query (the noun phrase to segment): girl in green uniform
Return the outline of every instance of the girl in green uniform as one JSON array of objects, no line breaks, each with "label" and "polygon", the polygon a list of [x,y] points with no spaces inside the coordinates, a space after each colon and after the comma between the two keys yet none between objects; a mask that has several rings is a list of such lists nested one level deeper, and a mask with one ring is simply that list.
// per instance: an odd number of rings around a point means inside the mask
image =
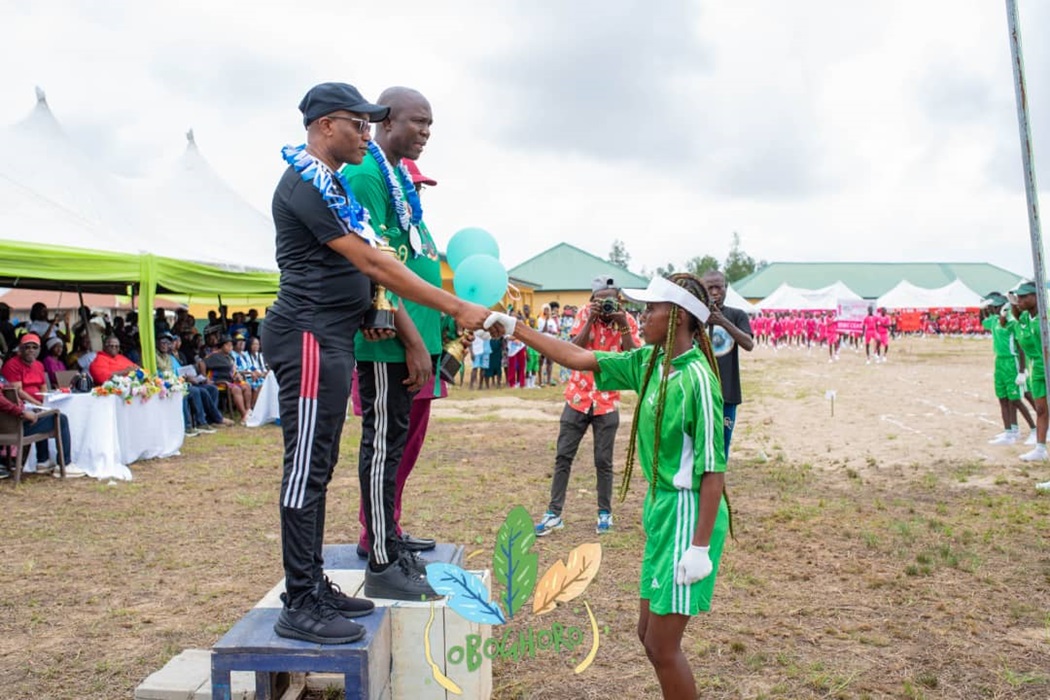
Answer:
[{"label": "girl in green uniform", "polygon": [[[1048,412],[1045,370],[1037,304],[1036,287],[1032,282],[1022,282],[1013,292],[1016,297],[1016,310],[1020,312],[1017,317],[1008,319],[1008,325],[1011,329],[1017,344],[1023,352],[1026,365],[1018,376],[1018,384],[1026,381],[1027,387],[1033,397],[1036,409],[1036,444],[1033,450],[1021,456],[1021,460],[1045,462],[1049,459],[1046,447],[1047,430],[1050,419]],[[1050,481],[1036,486],[1041,489],[1050,488]]]},{"label": "girl in green uniform", "polygon": [[696,698],[696,683],[681,647],[682,635],[691,616],[710,609],[715,577],[729,524],[728,504],[723,496],[726,462],[723,440],[722,394],[715,360],[704,328],[708,317],[707,294],[698,277],[679,273],[668,279],[655,277],[647,289],[623,290],[624,297],[647,304],[640,323],[646,347],[626,352],[592,352],[525,327],[506,314],[492,313],[485,326],[496,324],[556,362],[573,369],[593,372],[598,389],[632,389],[638,394],[621,494],[625,497],[636,453],[648,484],[642,518],[647,538],[641,569],[638,633],[658,677],[664,698]]}]

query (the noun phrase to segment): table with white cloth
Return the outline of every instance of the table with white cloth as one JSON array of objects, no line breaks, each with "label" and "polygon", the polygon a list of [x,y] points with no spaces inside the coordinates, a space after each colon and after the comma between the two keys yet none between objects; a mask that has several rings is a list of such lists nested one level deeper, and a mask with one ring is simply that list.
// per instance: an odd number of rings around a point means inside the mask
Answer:
[{"label": "table with white cloth", "polygon": [[118,396],[96,396],[92,394],[71,394],[53,393],[45,396],[44,407],[57,409],[65,415],[69,425],[72,454],[66,457],[90,476],[101,479],[116,479],[129,480],[133,477],[127,465],[142,459],[167,457],[178,454],[184,440],[183,395],[176,394],[163,398],[155,396],[144,402],[138,397],[128,404]]},{"label": "table with white cloth", "polygon": [[271,422],[277,422],[279,418],[278,384],[274,374],[271,370],[267,374],[257,397],[255,405],[246,422],[246,427],[258,427]]}]

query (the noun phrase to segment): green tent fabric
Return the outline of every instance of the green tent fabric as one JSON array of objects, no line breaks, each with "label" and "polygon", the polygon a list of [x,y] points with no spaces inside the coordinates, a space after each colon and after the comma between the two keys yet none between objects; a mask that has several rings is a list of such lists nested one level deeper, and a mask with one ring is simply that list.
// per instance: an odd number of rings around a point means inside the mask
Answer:
[{"label": "green tent fabric", "polygon": [[156,295],[160,293],[203,295],[248,295],[269,296],[277,293],[279,273],[227,270],[220,267],[145,254],[115,253],[86,249],[6,241],[0,241],[0,286],[122,294],[138,293],[139,324],[143,367],[152,373],[156,371],[155,342],[152,311]]}]

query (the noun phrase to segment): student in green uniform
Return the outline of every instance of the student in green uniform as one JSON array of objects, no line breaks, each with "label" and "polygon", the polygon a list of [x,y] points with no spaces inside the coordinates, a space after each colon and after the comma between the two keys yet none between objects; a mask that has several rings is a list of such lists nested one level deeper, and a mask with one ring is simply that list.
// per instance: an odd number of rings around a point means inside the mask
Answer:
[{"label": "student in green uniform", "polygon": [[1017,414],[1019,410],[1032,430],[1035,426],[1033,420],[1022,400],[1022,389],[1017,383],[1019,359],[1013,333],[1007,322],[1008,307],[1006,297],[996,291],[987,296],[982,305],[982,326],[991,334],[995,358],[994,375],[994,390],[1000,405],[1004,431],[989,441],[990,445],[1011,445],[1020,441]]},{"label": "student in green uniform", "polygon": [[[1036,410],[1036,430],[1037,438],[1035,448],[1020,457],[1021,460],[1031,462],[1045,462],[1049,459],[1046,447],[1048,423],[1047,396],[1045,377],[1045,364],[1043,356],[1037,305],[1036,287],[1034,283],[1025,280],[1013,292],[1017,301],[1015,310],[1007,321],[1009,326],[1018,345],[1024,353],[1027,371],[1023,367],[1018,376],[1018,385],[1027,380],[1026,384],[1034,399]],[[1050,481],[1036,485],[1042,489],[1050,489]]]},{"label": "student in green uniform", "polygon": [[576,370],[593,372],[598,389],[636,391],[640,397],[636,405],[621,496],[625,496],[637,451],[648,487],[644,500],[643,521],[647,539],[641,567],[638,633],[659,680],[664,698],[696,698],[695,681],[680,643],[690,617],[710,608],[715,579],[729,523],[729,508],[724,496],[725,459],[721,392],[716,363],[705,328],[709,315],[706,290],[697,277],[678,273],[669,279],[655,277],[647,289],[623,290],[624,297],[647,304],[640,320],[645,347],[625,352],[593,352],[530,329],[506,314],[492,313],[485,326],[496,325],[558,363]]}]

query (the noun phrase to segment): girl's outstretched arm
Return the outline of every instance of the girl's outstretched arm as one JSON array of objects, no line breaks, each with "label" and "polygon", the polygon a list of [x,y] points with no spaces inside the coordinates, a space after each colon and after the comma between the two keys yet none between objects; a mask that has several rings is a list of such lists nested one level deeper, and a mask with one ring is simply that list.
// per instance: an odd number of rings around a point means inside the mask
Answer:
[{"label": "girl's outstretched arm", "polygon": [[512,330],[512,335],[518,339],[558,364],[573,370],[596,372],[598,368],[597,358],[593,352],[553,336],[537,332],[524,323],[520,323],[507,314],[493,312],[486,321],[486,329],[493,324],[500,325],[504,333]]}]

